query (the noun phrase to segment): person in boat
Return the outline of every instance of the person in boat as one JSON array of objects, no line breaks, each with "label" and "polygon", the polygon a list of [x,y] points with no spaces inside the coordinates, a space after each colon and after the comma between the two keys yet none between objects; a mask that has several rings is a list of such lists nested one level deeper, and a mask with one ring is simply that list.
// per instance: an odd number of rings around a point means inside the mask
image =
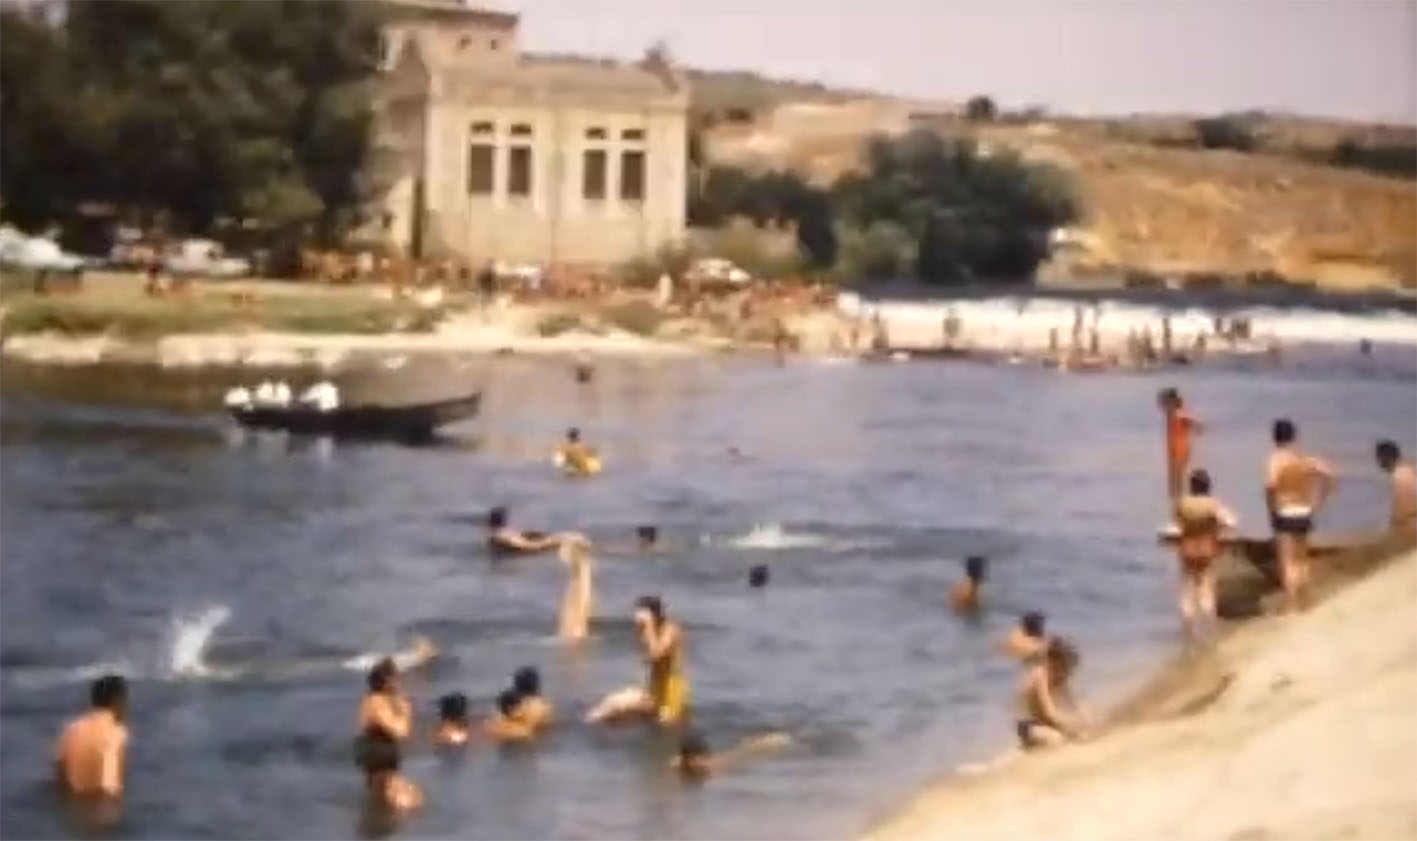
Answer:
[{"label": "person in boat", "polygon": [[560,559],[567,565],[569,572],[560,610],[558,632],[561,639],[570,642],[579,642],[588,636],[589,618],[593,608],[593,566],[589,551],[589,542],[583,538],[573,538],[562,541],[559,548]]},{"label": "person in boat", "polygon": [[1046,629],[1046,617],[1042,612],[1030,611],[1021,616],[1018,624],[1006,639],[1003,646],[1006,654],[1019,659],[1025,659],[1042,651],[1047,642]]},{"label": "person in boat", "polygon": [[574,427],[567,430],[565,440],[558,448],[552,460],[567,476],[588,477],[598,474],[602,467],[600,459],[595,450],[584,443],[579,429]]},{"label": "person in boat", "polygon": [[253,405],[253,396],[250,390],[242,386],[237,386],[227,391],[224,400],[224,405],[230,409],[250,409]]},{"label": "person in boat", "polygon": [[442,696],[438,701],[439,720],[433,735],[433,741],[436,746],[457,747],[466,745],[471,738],[472,728],[468,713],[468,702],[464,693],[454,692]]},{"label": "person in boat", "polygon": [[533,554],[552,550],[561,546],[563,535],[549,535],[541,532],[517,530],[509,524],[509,515],[507,507],[499,506],[489,510],[484,524],[487,531],[486,544],[494,554]]},{"label": "person in boat", "polygon": [[1177,389],[1168,387],[1158,393],[1158,403],[1165,420],[1168,495],[1173,505],[1182,494],[1183,482],[1192,454],[1192,435],[1201,430],[1201,425],[1187,411],[1183,400]]},{"label": "person in boat", "polygon": [[541,676],[535,667],[521,667],[513,674],[512,689],[518,696],[518,704],[513,714],[514,718],[536,731],[542,731],[550,725],[554,717],[554,707],[542,694]]},{"label": "person in boat", "polygon": [[64,792],[82,797],[117,798],[123,794],[126,750],[129,739],[126,717],[128,697],[127,682],[122,676],[111,674],[96,679],[90,687],[90,710],[67,723],[58,740],[55,754],[57,779]]},{"label": "person in boat", "polygon": [[1400,448],[1394,441],[1383,439],[1375,445],[1375,457],[1380,468],[1390,476],[1391,486],[1391,505],[1389,525],[1392,530],[1405,533],[1417,532],[1417,473],[1410,462],[1403,460]]},{"label": "person in boat", "polygon": [[302,394],[300,399],[301,403],[311,406],[323,412],[329,412],[338,409],[340,404],[339,391],[337,387],[327,379],[311,386]]},{"label": "person in boat", "polygon": [[393,658],[384,658],[374,665],[367,675],[367,692],[360,706],[357,723],[356,752],[357,762],[365,775],[366,788],[375,803],[400,811],[415,808],[423,798],[417,786],[400,774],[401,744],[411,736],[413,722],[411,702],[401,692],[398,679],[398,668]]},{"label": "person in boat", "polygon": [[949,596],[951,607],[958,612],[974,612],[980,607],[980,591],[987,574],[988,560],[982,556],[969,556],[964,563],[965,577],[957,582],[951,590]]},{"label": "person in boat", "polygon": [[1236,527],[1237,519],[1231,510],[1211,495],[1212,483],[1207,471],[1198,468],[1189,477],[1188,492],[1176,502],[1175,518],[1179,529],[1177,552],[1181,570],[1179,601],[1179,609],[1188,632],[1195,633],[1203,622],[1207,628],[1216,620],[1215,580],[1211,566],[1220,553],[1222,535]]},{"label": "person in boat", "polygon": [[681,626],[667,616],[661,600],[655,596],[645,596],[637,600],[634,616],[647,669],[645,685],[625,688],[606,697],[586,716],[589,723],[599,723],[647,716],[666,726],[680,723],[687,713],[690,693],[688,681],[683,669],[684,635]]},{"label": "person in boat", "polygon": [[1022,747],[1029,750],[1056,746],[1083,736],[1085,725],[1071,693],[1070,682],[1079,662],[1078,652],[1071,644],[1060,638],[1050,638],[1042,648],[1028,657],[1018,693],[1019,718],[1016,724],[1016,732]]},{"label": "person in boat", "polygon": [[792,742],[787,734],[777,732],[764,734],[746,739],[731,749],[719,752],[712,751],[705,738],[700,734],[692,732],[684,735],[677,752],[670,762],[670,767],[681,775],[684,780],[700,781],[715,773],[721,772],[748,759],[788,747]]},{"label": "person in boat", "polygon": [[536,729],[516,717],[522,699],[515,689],[507,689],[500,693],[496,700],[496,713],[484,721],[482,727],[484,735],[495,742],[502,743],[531,741],[536,735]]},{"label": "person in boat", "polygon": [[1266,498],[1272,524],[1285,597],[1285,608],[1290,611],[1298,610],[1306,594],[1309,577],[1308,543],[1315,515],[1332,493],[1335,482],[1333,472],[1326,462],[1299,450],[1297,426],[1286,417],[1274,421],[1272,431],[1273,447],[1266,469]]}]

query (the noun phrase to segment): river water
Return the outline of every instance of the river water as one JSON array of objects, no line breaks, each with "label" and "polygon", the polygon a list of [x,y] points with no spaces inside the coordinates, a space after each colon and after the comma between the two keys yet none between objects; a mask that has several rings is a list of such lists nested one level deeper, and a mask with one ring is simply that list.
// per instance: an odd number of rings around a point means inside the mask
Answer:
[{"label": "river water", "polygon": [[[1070,376],[1032,368],[940,363],[873,365],[707,359],[603,363],[594,384],[574,386],[564,363],[504,358],[458,363],[487,389],[483,415],[444,446],[416,449],[240,438],[210,409],[231,379],[136,370],[6,370],[0,431],[3,555],[0,571],[0,836],[63,837],[79,831],[48,788],[52,739],[65,718],[84,707],[88,680],[110,668],[133,678],[129,786],[122,819],[107,835],[137,838],[345,838],[393,830],[399,837],[802,839],[853,837],[928,779],[999,752],[1010,740],[1012,669],[996,648],[1019,612],[1038,607],[1085,652],[1079,688],[1095,704],[1117,697],[1179,644],[1172,598],[1173,562],[1153,544],[1164,513],[1156,388],[1175,383],[1209,427],[1197,455],[1253,532],[1263,520],[1259,479],[1271,419],[1284,413],[1300,421],[1305,442],[1337,464],[1342,486],[1321,524],[1335,530],[1371,527],[1385,515],[1383,481],[1370,461],[1373,439],[1387,435],[1416,450],[1417,360],[1411,348],[1385,345],[1363,358],[1349,348],[1291,352],[1278,370],[1255,360],[1162,374]],[[425,722],[439,693],[461,689],[483,710],[518,665],[537,665],[565,723],[528,749],[474,748],[454,758],[415,748],[404,767],[428,792],[427,808],[397,828],[369,824],[349,743],[367,655],[403,647],[414,634],[432,636],[446,656],[405,681]],[[699,786],[684,786],[665,771],[670,741],[639,727],[596,731],[575,721],[602,693],[639,679],[629,606],[644,593],[658,593],[686,629],[696,725],[718,746],[764,730],[788,730],[798,745]],[[495,562],[482,550],[476,516],[500,503],[525,527],[584,530],[601,543],[593,642],[574,655],[552,637],[565,571],[552,557]],[[563,428],[575,423],[604,451],[609,469],[594,481],[560,480],[546,457]],[[965,622],[943,610],[944,594],[970,552],[994,559],[985,615]],[[657,523],[670,546],[653,558],[625,551],[637,524]],[[750,592],[745,572],[766,562],[773,583]]]}]

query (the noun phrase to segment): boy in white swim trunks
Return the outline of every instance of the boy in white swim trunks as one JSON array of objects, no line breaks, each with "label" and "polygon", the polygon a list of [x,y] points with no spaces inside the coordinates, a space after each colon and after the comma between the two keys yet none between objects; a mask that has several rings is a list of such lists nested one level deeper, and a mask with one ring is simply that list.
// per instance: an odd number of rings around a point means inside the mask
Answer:
[{"label": "boy in white swim trunks", "polygon": [[1308,542],[1315,515],[1331,494],[1334,487],[1334,476],[1329,466],[1322,460],[1303,453],[1297,448],[1297,427],[1290,419],[1281,418],[1273,423],[1274,448],[1269,457],[1266,474],[1266,496],[1275,538],[1275,544],[1285,596],[1285,606],[1288,611],[1298,610],[1309,580]]}]

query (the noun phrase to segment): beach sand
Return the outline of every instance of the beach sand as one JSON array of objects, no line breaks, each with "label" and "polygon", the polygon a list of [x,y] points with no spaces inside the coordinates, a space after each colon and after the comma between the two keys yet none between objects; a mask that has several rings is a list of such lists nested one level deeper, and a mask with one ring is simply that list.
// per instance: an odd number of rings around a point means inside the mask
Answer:
[{"label": "beach sand", "polygon": [[1417,838],[1417,552],[1410,550],[1300,616],[1263,618],[1242,625],[1209,651],[1192,657],[1134,723],[1053,752],[1017,756],[977,775],[954,777],[928,790],[866,837],[870,841],[905,839],[1223,839],[1227,840]]}]

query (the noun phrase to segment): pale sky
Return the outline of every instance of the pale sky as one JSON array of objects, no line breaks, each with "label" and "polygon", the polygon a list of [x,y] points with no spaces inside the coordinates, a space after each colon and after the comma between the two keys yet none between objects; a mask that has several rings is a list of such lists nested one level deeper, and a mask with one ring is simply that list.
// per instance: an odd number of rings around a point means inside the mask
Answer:
[{"label": "pale sky", "polygon": [[913,97],[953,100],[988,92],[1003,106],[1039,105],[1069,113],[1206,113],[1257,108],[1354,118],[1417,122],[1417,0],[487,0],[470,4],[522,13],[522,49],[637,58],[651,42],[663,37],[680,63],[707,68],[756,70],[768,75],[807,79]]}]

